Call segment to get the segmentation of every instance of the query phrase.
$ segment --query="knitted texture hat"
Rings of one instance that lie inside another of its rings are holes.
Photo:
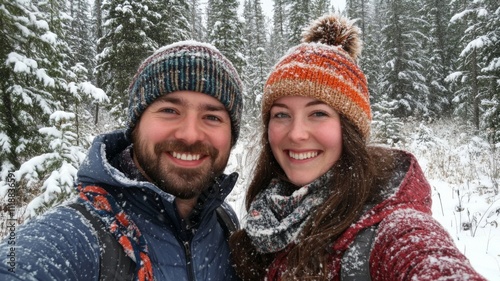
[[[343,115],[355,125],[364,139],[368,139],[370,132],[371,112],[367,82],[365,76],[356,63],[357,57],[361,51],[361,41],[359,37],[360,30],[349,20],[336,15],[327,15],[316,20],[304,31],[302,43],[295,47],[291,48],[285,56],[279,60],[270,74],[265,84],[262,105],[263,122],[267,124],[271,107],[274,101],[285,96],[299,96],[315,98],[325,103]]]
[[[130,85],[129,90],[128,125],[127,136],[130,136],[145,109],[159,97],[163,95],[177,91],[193,91],[203,93],[218,99],[226,108],[231,120],[232,144],[238,140],[243,102],[242,94],[243,90],[242,83],[236,70],[230,61],[225,57],[212,45],[193,41],[183,41],[162,47],[149,57],[141,64]]]

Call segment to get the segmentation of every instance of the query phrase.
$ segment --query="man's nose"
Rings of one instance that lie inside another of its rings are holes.
[[[192,116],[187,116],[179,125],[174,135],[176,139],[184,141],[187,144],[192,144],[198,141],[203,141],[205,133],[202,129],[202,121]]]

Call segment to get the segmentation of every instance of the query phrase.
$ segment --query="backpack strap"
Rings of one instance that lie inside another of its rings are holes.
[[[369,259],[376,232],[378,225],[375,225],[361,230],[356,236],[353,242],[345,252],[341,261],[341,281],[369,281],[371,280]]]
[[[225,202],[223,204],[216,209],[217,219],[219,223],[222,227],[224,231],[227,240],[235,231],[239,230],[239,225],[238,220],[236,216],[229,205]]]
[[[126,280],[133,280],[134,276],[133,269],[133,261],[125,253],[122,247],[110,232],[106,231],[104,224],[96,217],[84,206],[78,203],[72,203],[67,206],[70,207],[78,211],[89,221],[96,232],[98,237],[101,258],[100,261],[99,280],[103,281]],[[222,227],[226,236],[226,239],[239,228],[239,224],[234,212],[232,212],[229,206],[225,202],[216,209],[217,219],[219,223]]]
[[[67,205],[70,207],[78,211],[89,221],[96,232],[98,237],[100,252],[100,261],[99,280],[109,281],[114,280],[133,280],[134,276],[133,263],[132,259],[128,257],[122,247],[110,232],[106,231],[104,224],[84,206],[78,203],[74,203]]]

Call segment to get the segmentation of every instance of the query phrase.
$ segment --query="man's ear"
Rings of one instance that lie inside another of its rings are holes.
[[[138,128],[140,124],[140,117],[139,119],[134,127],[134,128],[130,133],[130,141],[133,145],[135,143],[138,137]]]

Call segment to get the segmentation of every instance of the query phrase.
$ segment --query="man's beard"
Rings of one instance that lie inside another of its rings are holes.
[[[134,147],[133,151],[140,167],[149,179],[161,189],[164,191],[182,199],[192,199],[199,195],[213,183],[215,178],[223,173],[229,157],[229,152],[219,158],[219,151],[213,147],[196,141],[193,145],[187,145],[180,141],[165,141],[154,146],[154,155],[148,152],[145,145],[134,133]],[[163,154],[174,151],[178,152],[195,154],[208,155],[209,163],[203,163],[201,167],[193,168],[182,168],[168,162]]]

